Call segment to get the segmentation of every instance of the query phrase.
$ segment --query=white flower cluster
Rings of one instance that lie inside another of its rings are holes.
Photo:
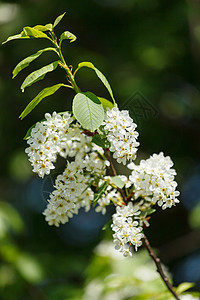
[[[31,137],[29,138],[27,142],[30,146],[24,151],[28,154],[30,162],[33,167],[33,172],[37,172],[40,177],[44,177],[45,174],[49,174],[51,169],[54,169],[53,161],[55,163],[58,153],[62,153],[62,144],[66,139],[69,129],[69,125],[73,120],[70,115],[70,114],[66,112],[62,116],[54,112],[52,116],[46,112],[45,117],[45,121],[36,123],[36,126],[32,129],[31,133]]]
[[[138,134],[135,130],[136,126],[126,110],[120,111],[116,107],[106,112],[105,119],[103,123],[107,138],[111,145],[109,150],[114,152],[113,157],[120,163],[126,164],[128,160],[130,163],[127,167],[133,171],[128,179],[124,174],[118,177],[124,182],[127,198],[114,184],[111,177],[106,175],[106,168],[110,163],[105,158],[103,148],[98,146],[92,142],[92,137],[85,135],[80,125],[74,124],[73,119],[69,113],[65,113],[61,115],[55,112],[51,115],[45,113],[45,120],[37,123],[31,132],[31,136],[28,140],[29,147],[25,150],[33,167],[33,171],[38,173],[40,177],[50,173],[51,169],[54,169],[54,163],[58,155],[70,159],[63,173],[57,176],[54,187],[56,189],[50,194],[47,207],[43,213],[48,224],[58,226],[67,222],[82,206],[87,212],[90,208],[92,202],[96,204],[96,212],[106,213],[106,207],[112,203],[116,206],[116,212],[113,216],[113,223],[111,227],[114,232],[113,236],[115,247],[125,256],[132,256],[131,246],[134,246],[135,250],[142,245],[143,227],[149,226],[148,217],[154,210],[152,208],[156,203],[164,209],[171,207],[179,202],[178,197],[180,193],[176,190],[177,184],[174,178],[177,172],[172,168],[173,163],[170,157],[164,157],[164,153],[157,154],[153,154],[149,159],[141,161],[139,165],[135,165],[132,161],[136,156],[137,148],[139,144],[137,141]],[[89,187],[92,185],[98,188],[94,191]],[[93,191],[97,192],[96,197]]]
[[[94,197],[93,191],[89,188],[87,188],[89,179],[88,176],[84,176],[83,169],[84,165],[83,161],[77,159],[73,162],[69,162],[67,166],[62,175],[58,175],[54,185],[55,189],[50,195],[49,203],[47,207],[43,213],[45,216],[45,218],[49,225],[54,225],[58,226],[67,222],[73,215],[73,214],[77,214],[80,207],[84,207],[87,212],[90,208],[90,205]]]
[[[134,198],[136,199],[139,197],[141,197],[153,205],[157,203],[163,209],[169,208],[180,202],[176,197],[180,195],[179,191],[176,191],[177,183],[174,179],[175,174],[176,176],[176,170],[172,169],[173,163],[170,157],[164,157],[164,154],[162,152],[159,154],[153,154],[150,158],[146,160],[142,160],[138,166],[133,163],[129,164],[128,167],[129,169],[133,170],[129,178],[131,184],[133,184],[135,189],[134,192]]]
[[[133,221],[133,217],[138,215],[140,214],[139,207],[131,202],[130,202],[126,205],[121,206],[123,207],[118,206],[117,205],[116,212],[113,216],[113,223],[111,226],[112,230],[115,232],[113,235],[114,240],[115,248],[116,249],[123,253],[124,256],[131,256],[132,254],[131,250],[130,249],[131,245],[134,245],[136,252],[138,247],[142,245],[142,243],[141,239],[143,238],[142,227],[140,227],[138,221]]]
[[[49,225],[54,225],[58,226],[67,222],[73,215],[78,213],[79,208],[84,207],[85,211],[89,211],[91,203],[94,199],[94,192],[88,186],[91,180],[91,173],[95,176],[105,175],[106,163],[99,158],[97,153],[93,152],[86,154],[84,158],[80,158],[80,156],[75,156],[75,161],[68,163],[62,175],[58,175],[55,182],[55,189],[50,195],[49,203],[43,214],[45,215],[45,218]]]
[[[122,162],[125,165],[127,161],[133,161],[136,157],[137,148],[140,144],[136,140],[138,136],[138,132],[135,130],[137,126],[130,117],[128,111],[126,110],[119,111],[118,107],[114,107],[106,112],[105,121],[104,120],[105,129],[108,130],[108,134],[107,139],[111,143],[110,152],[114,152],[113,157],[117,160],[118,164]]]

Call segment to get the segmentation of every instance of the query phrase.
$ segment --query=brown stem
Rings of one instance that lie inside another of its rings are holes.
[[[148,240],[146,236],[144,234],[143,240],[142,238],[143,245],[147,250],[150,256],[151,256],[155,263],[157,268],[157,272],[159,273],[161,277],[168,289],[175,298],[175,299],[180,300],[180,299],[174,290],[173,287],[169,281],[168,278],[163,271],[161,264],[160,258],[157,257],[153,251]]]
[[[117,173],[114,166],[110,156],[110,152],[108,148],[105,148],[104,151],[105,156],[110,163],[111,173],[114,175],[112,176],[117,176]]]

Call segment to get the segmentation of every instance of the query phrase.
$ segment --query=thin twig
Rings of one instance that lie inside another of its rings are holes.
[[[153,251],[148,240],[146,236],[144,234],[143,240],[142,238],[143,245],[147,250],[150,256],[151,256],[155,263],[157,268],[157,272],[159,273],[161,277],[168,289],[175,298],[175,299],[180,300],[180,299],[174,290],[173,287],[169,281],[168,278],[163,271],[161,264],[160,258],[157,257]]]
[[[114,175],[112,176],[117,176],[117,173],[114,166],[110,156],[110,152],[108,148],[105,148],[104,151],[105,156],[110,163],[111,173]]]

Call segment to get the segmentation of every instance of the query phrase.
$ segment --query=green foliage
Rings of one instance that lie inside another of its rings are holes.
[[[91,69],[95,71],[95,72],[98,77],[102,82],[107,89],[115,105],[115,101],[111,87],[105,76],[90,62],[82,62],[78,64],[78,68],[75,70],[74,75],[75,77],[75,75],[82,67],[86,67]]]
[[[37,25],[33,27],[35,29],[41,31],[45,31],[43,32],[48,31],[52,31],[53,27],[53,25],[49,23],[50,24],[42,25]]]
[[[3,44],[4,44],[10,41],[18,39],[26,39],[30,37],[28,36],[24,36],[20,34],[22,33],[18,34],[8,37],[7,40],[2,43]]]
[[[102,196],[105,192],[107,188],[108,184],[107,186],[107,182],[103,182],[99,188],[97,193],[95,195],[94,200],[94,204],[95,206],[97,202]]]
[[[10,231],[17,233],[24,231],[24,225],[18,212],[8,203],[1,201],[0,202],[0,239],[5,237],[8,231],[12,230]]]
[[[74,34],[68,31],[66,31],[62,33],[60,37],[60,39],[59,46],[60,46],[63,40],[68,39],[70,40],[70,43],[75,41],[77,38]]]
[[[38,81],[43,79],[47,73],[55,70],[58,65],[65,69],[71,86],[64,85],[73,88],[77,94],[74,98],[73,103],[73,113],[75,117],[84,128],[93,132],[100,127],[104,118],[104,109],[111,108],[116,105],[111,87],[106,78],[91,62],[83,62],[77,65],[78,67],[73,74],[68,66],[67,66],[61,51],[61,45],[63,40],[67,39],[73,42],[76,40],[76,36],[72,33],[68,31],[65,31],[60,35],[59,46],[56,37],[54,33],[53,28],[59,24],[65,14],[65,13],[56,18],[54,24],[41,25],[37,25],[33,27],[25,26],[20,35],[13,36],[8,38],[7,41],[18,38],[47,38],[53,43],[54,47],[42,49],[28,57],[24,59],[17,65],[13,71],[13,78],[23,69],[29,66],[29,64],[45,52],[50,51],[55,51],[60,59],[33,72],[26,77],[21,86],[22,93],[25,88],[30,86]],[[104,98],[95,96],[92,92],[80,93],[74,78],[77,71],[83,67],[86,67],[92,69],[107,89],[114,103],[114,104]],[[20,116],[21,119],[28,115],[43,98],[53,94],[63,84],[59,84],[49,88],[43,89],[27,106]],[[104,137],[101,136],[93,139],[93,142],[99,145],[106,147],[106,141]],[[43,33],[50,31],[51,38],[45,33]],[[30,132],[27,133],[29,134],[25,136],[25,140],[29,136]]]
[[[111,179],[112,183],[121,189],[123,188],[125,184],[121,179],[119,176],[112,176]]]
[[[57,26],[62,19],[66,13],[65,11],[62,15],[58,16],[54,22],[53,27],[53,28]]]
[[[40,69],[35,71],[28,75],[24,81],[21,86],[22,92],[23,92],[26,87],[30,86],[34,83],[38,81],[43,79],[48,72],[51,72],[57,68],[59,61],[55,61],[55,62],[48,64],[50,65],[45,66]]]
[[[57,53],[56,49],[51,47],[50,47],[48,48],[47,48],[40,50],[33,54],[28,57],[27,57],[17,64],[18,65],[14,68],[13,72],[13,76],[12,78],[16,77],[19,72],[25,68],[29,66],[30,63],[36,59],[42,54],[45,52],[52,51],[56,52]]]
[[[93,135],[92,142],[99,146],[103,148],[108,148],[109,144],[109,143],[106,138],[103,138],[98,134],[94,136]]]
[[[150,258],[145,250],[140,251],[131,258],[124,257],[114,249],[112,242],[103,240],[96,248],[92,259],[86,270],[86,283],[83,295],[80,299],[83,300],[91,300],[95,298],[97,300],[115,299],[122,300],[173,300],[174,298],[163,283]],[[180,295],[194,285],[191,283],[182,283],[177,287],[177,291]],[[191,295],[196,295],[195,293],[191,293]]]
[[[40,102],[40,101],[49,96],[53,94],[61,87],[66,87],[66,85],[61,83],[62,84],[57,84],[50,87],[48,87],[44,89],[29,103],[19,117],[20,118],[22,119],[28,115]]]
[[[104,110],[107,110],[107,108],[112,109],[114,106],[114,104],[108,100],[102,97],[98,97],[98,98],[101,102],[103,106]]]
[[[74,97],[73,102],[73,113],[75,117],[85,130],[86,128],[92,132],[93,132],[102,124],[104,117],[104,112],[103,107],[100,101],[99,100],[93,93],[89,92],[84,92],[86,93],[79,93]]]
[[[33,124],[28,130],[26,134],[23,139],[26,140],[28,140],[31,136],[31,132],[33,128],[34,128],[36,124]]]
[[[194,283],[188,282],[184,282],[180,284],[176,289],[176,291],[178,295],[181,294],[187,290],[193,287],[194,285]]]
[[[50,40],[50,39],[44,32],[34,28],[30,27],[24,27],[23,30],[24,35],[29,37],[36,38],[45,38]]]
[[[196,205],[190,213],[189,216],[189,222],[191,227],[195,229],[196,229],[200,228],[200,203]]]

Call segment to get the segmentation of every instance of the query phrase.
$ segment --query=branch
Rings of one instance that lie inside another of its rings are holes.
[[[175,298],[175,299],[180,300],[180,299],[174,290],[173,287],[169,281],[167,276],[164,273],[161,264],[160,258],[157,257],[153,251],[148,240],[146,236],[144,234],[144,238],[142,239],[143,245],[147,250],[150,256],[151,256],[155,263],[157,268],[157,272],[159,273],[161,277],[168,289]]]
[[[175,298],[175,299],[180,300],[180,299],[174,290],[173,287],[169,281],[162,268],[160,258],[157,257],[153,251],[148,240],[146,236],[144,234],[143,240],[142,238],[143,245],[147,250],[150,256],[154,261],[156,265],[157,269],[157,271],[160,275],[165,284],[170,292]],[[105,148],[104,151],[105,157],[107,158],[110,163],[111,173],[114,175],[112,176],[117,176],[117,173],[114,166],[110,156],[110,152],[109,149]],[[131,193],[127,198],[126,196],[123,189],[117,188],[118,190],[121,194],[126,204],[129,200],[129,199],[132,195]]]

